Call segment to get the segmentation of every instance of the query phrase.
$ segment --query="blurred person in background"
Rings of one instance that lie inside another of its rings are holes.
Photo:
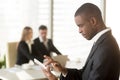
[[[39,36],[35,39],[34,39],[35,53],[39,54],[40,58],[40,60],[42,63],[44,59],[43,55],[51,56],[51,52],[55,52],[57,55],[61,55],[61,54],[54,45],[52,41],[52,40],[47,38],[47,31],[48,33],[47,28],[45,25],[41,25],[39,28]]]
[[[27,26],[23,29],[23,30],[21,39],[18,45],[17,52],[17,58],[16,65],[21,65],[26,63],[33,62],[34,64],[34,58],[37,58],[38,60],[37,55],[35,52],[34,54],[34,48],[33,44],[34,44],[32,40],[33,35],[33,31],[31,27]]]

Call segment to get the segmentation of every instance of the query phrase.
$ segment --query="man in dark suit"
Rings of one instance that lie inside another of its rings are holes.
[[[99,8],[95,5],[90,3],[85,3],[79,8],[78,9],[75,14],[75,21],[78,27],[79,27],[79,31],[82,35],[82,36],[88,40],[91,40],[91,38],[94,42],[93,46],[89,55],[86,62],[85,66],[81,69],[80,70],[74,69],[68,69],[62,66],[57,62],[56,62],[52,59],[49,57],[45,56],[46,60],[47,58],[48,60],[45,64],[45,65],[52,64],[53,68],[58,71],[61,72],[60,80],[119,80],[120,61],[120,55],[119,48],[115,39],[112,35],[111,30],[112,29],[107,28],[104,23],[102,19],[101,12]],[[57,78],[50,72],[49,67],[47,70],[43,70],[46,75],[47,76],[49,80],[57,80]]]
[[[35,53],[39,54],[40,59],[39,59],[42,63],[44,58],[43,55],[45,55],[50,56],[51,54],[51,52],[55,52],[57,55],[61,55],[61,54],[54,45],[51,39],[47,39],[47,27],[45,25],[41,25],[39,28],[39,37],[34,40]]]

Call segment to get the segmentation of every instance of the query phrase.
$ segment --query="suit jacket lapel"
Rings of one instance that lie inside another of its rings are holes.
[[[86,62],[88,62],[90,58],[91,58],[98,46],[99,45],[94,44],[88,57]]]
[[[91,58],[93,56],[99,45],[108,35],[109,34],[111,34],[111,31],[110,31],[106,33],[101,36],[95,44],[94,44],[88,57],[86,63],[84,67],[86,67],[86,66]]]
[[[41,46],[45,49],[46,49],[47,52],[48,50],[44,44],[44,43],[40,41],[40,40],[39,38],[39,42]],[[47,44],[48,44],[48,43],[47,42]]]
[[[24,43],[28,52],[30,53],[29,47],[25,41]]]
[[[48,48],[48,52],[50,49],[50,44],[51,46],[49,38],[47,43],[48,45],[47,44]]]

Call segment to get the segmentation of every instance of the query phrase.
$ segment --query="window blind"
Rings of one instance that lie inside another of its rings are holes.
[[[73,60],[78,59],[84,60],[83,61],[84,63],[90,51],[92,44],[92,42],[90,41],[88,41],[81,36],[78,31],[78,27],[76,25],[74,21],[74,14],[75,12],[81,4],[88,2],[96,4],[103,12],[103,1],[101,0],[54,0],[54,7],[53,11],[54,9],[53,22],[53,37],[54,43],[60,51],[64,54],[69,55],[69,58]]]
[[[20,40],[22,31],[25,26],[31,26],[33,28],[34,34],[34,38],[38,36],[38,29],[39,25],[43,24],[48,26],[48,28],[50,28],[49,26],[50,18],[49,20],[50,14],[49,16],[50,12],[49,8],[50,6],[49,7],[50,3],[50,0],[0,0],[0,11],[1,9],[0,14],[0,54],[5,54],[6,52],[6,48],[7,46],[5,45],[9,42],[13,42],[16,41],[18,42]]]

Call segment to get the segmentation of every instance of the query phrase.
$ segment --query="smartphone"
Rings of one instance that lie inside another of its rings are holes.
[[[41,68],[46,69],[45,65],[38,60],[36,59],[34,59],[34,62],[40,66]]]

